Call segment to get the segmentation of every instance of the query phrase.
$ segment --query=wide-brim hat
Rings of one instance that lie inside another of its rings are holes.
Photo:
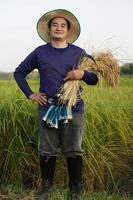
[[[70,11],[63,9],[56,9],[58,10],[53,10],[46,13],[42,16],[40,18],[37,23],[37,31],[42,40],[43,40],[48,43],[52,40],[51,39],[49,33],[49,29],[48,25],[50,20],[57,17],[62,17],[68,20],[70,24],[69,34],[68,35],[67,42],[70,43],[74,43],[72,42],[76,41],[80,34],[80,25],[78,20]]]

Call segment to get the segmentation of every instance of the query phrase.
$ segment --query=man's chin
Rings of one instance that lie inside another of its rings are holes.
[[[67,38],[55,37],[53,38],[52,39],[52,40],[57,41],[65,41],[66,39]]]

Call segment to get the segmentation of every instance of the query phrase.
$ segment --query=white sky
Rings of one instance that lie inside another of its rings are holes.
[[[86,49],[87,49],[90,54],[96,51],[100,51],[103,49],[111,49],[117,58],[122,62],[133,62],[133,0],[0,0],[0,71],[13,71],[24,58],[32,51],[38,46],[44,43],[38,35],[36,29],[36,24],[38,20],[44,13],[49,11],[55,9],[63,8],[68,10],[75,14],[79,21],[81,25],[81,34],[78,40],[74,44]]]

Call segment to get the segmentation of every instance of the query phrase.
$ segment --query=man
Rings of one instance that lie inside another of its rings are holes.
[[[56,158],[60,153],[60,146],[62,151],[62,152],[66,157],[69,179],[69,186],[71,194],[70,197],[71,200],[79,200],[81,195],[82,183],[82,159],[83,151],[81,147],[82,142],[84,118],[83,113],[83,101],[80,97],[77,101],[76,105],[72,107],[72,119],[65,123],[63,119],[58,122],[58,128],[50,127],[42,118],[47,115],[47,113],[51,105],[64,104],[67,106],[67,102],[60,102],[57,95],[63,83],[69,80],[82,80],[91,85],[95,85],[98,79],[96,75],[87,71],[79,70],[76,66],[83,51],[83,49],[71,44],[77,39],[80,33],[80,26],[76,17],[70,12],[66,10],[60,9],[51,11],[43,15],[39,20],[37,24],[37,30],[39,35],[47,44],[38,47],[29,55],[25,59],[16,69],[14,73],[14,76],[19,86],[25,95],[30,99],[38,103],[39,121],[39,132],[40,144],[39,149],[41,174],[42,178],[42,193],[39,197],[39,200],[47,199],[51,191],[53,185],[55,168]],[[25,78],[27,74],[33,70],[38,69],[40,76],[40,87],[39,92],[33,92],[29,86]]]

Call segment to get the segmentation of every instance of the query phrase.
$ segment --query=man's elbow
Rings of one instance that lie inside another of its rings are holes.
[[[98,76],[94,73],[92,73],[92,79],[91,83],[93,83],[90,85],[96,85],[98,82]]]

